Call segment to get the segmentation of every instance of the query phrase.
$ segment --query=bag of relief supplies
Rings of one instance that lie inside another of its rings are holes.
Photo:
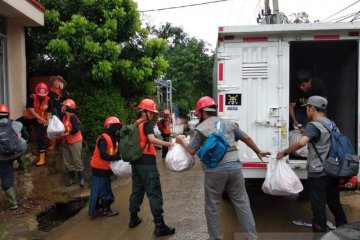
[[[132,169],[130,163],[128,162],[124,162],[123,160],[119,160],[117,161],[113,161],[110,163],[110,167],[113,173],[117,176],[121,178],[124,178],[131,177],[132,173]]]
[[[300,140],[302,136],[301,132],[298,130],[293,130],[289,132],[289,146]],[[295,152],[292,154],[296,156],[305,158],[308,157],[308,147],[306,144],[305,146],[295,151]]]
[[[262,190],[267,194],[277,196],[288,196],[292,195],[297,194],[303,190],[303,187],[301,181],[284,159],[278,160],[272,158],[268,166],[266,178],[262,186]]]
[[[179,144],[175,143],[175,146],[171,149],[168,152],[166,156],[165,161],[167,168],[171,171],[179,172],[187,170],[191,168],[192,168],[195,163],[195,161],[194,156],[189,153]],[[188,137],[187,139],[187,143],[189,141]]]
[[[64,133],[65,129],[64,125],[57,116],[53,116],[52,119],[49,120],[49,123],[47,129],[47,134],[49,139],[56,139],[58,138]]]

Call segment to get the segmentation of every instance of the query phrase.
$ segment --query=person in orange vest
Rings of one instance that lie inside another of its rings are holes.
[[[169,110],[167,109],[166,108],[163,112],[163,118],[159,119],[157,123],[158,128],[164,141],[168,142],[170,141],[171,129],[171,114]],[[168,148],[164,146],[162,148],[162,158],[165,158],[167,154],[168,150]]]
[[[80,122],[78,118],[75,114],[76,104],[72,99],[67,99],[62,103],[64,115],[62,122],[64,123],[65,131],[62,136],[62,143],[60,149],[64,162],[68,172],[68,176],[66,186],[70,186],[74,184],[76,176],[77,175],[79,180],[79,184],[82,188],[85,185],[83,172],[84,168],[81,156],[82,148],[82,143],[83,137],[81,131],[81,126]]]
[[[35,88],[35,92],[27,99],[26,108],[25,118],[19,119],[28,130],[31,130],[28,128],[32,125],[34,126],[36,138],[36,142],[38,147],[39,155],[39,159],[36,164],[36,166],[42,166],[46,164],[45,154],[47,146],[44,140],[44,134],[46,133],[46,129],[48,124],[48,119],[50,119],[51,115],[47,110],[52,108],[51,103],[48,96],[49,90],[47,84],[40,82]]]
[[[140,142],[140,146],[144,148],[144,153],[140,159],[131,164],[132,170],[132,193],[130,197],[130,204],[129,209],[131,216],[129,224],[129,228],[133,228],[140,224],[143,220],[138,215],[145,193],[149,199],[151,211],[154,218],[155,228],[154,233],[156,237],[161,236],[170,235],[175,233],[175,228],[169,227],[164,223],[163,214],[163,200],[160,179],[160,175],[156,163],[156,150],[154,144],[167,147],[171,147],[175,144],[157,139],[154,134],[154,115],[159,112],[156,109],[156,103],[150,99],[143,99],[138,106],[140,110],[141,114],[140,118],[134,123],[138,125],[138,127]]]
[[[61,105],[64,100],[68,99],[70,95],[68,91],[64,90],[64,86],[65,87],[67,83],[62,76],[58,75],[50,77],[50,88],[48,96],[50,97],[51,105],[52,105],[52,109],[50,109],[52,115],[56,115],[61,121],[63,118],[62,105]],[[55,149],[56,145],[56,140],[54,139],[49,139],[50,145],[48,149],[51,150]]]
[[[119,132],[123,124],[116,116],[111,116],[105,119],[104,125],[105,131],[96,139],[96,146],[90,163],[92,172],[91,183],[91,189],[89,202],[88,215],[93,218],[96,214],[96,210],[102,209],[102,216],[110,217],[118,215],[120,212],[112,210],[110,206],[114,201],[114,197],[111,186],[111,181],[110,177],[112,173],[110,166],[111,161],[117,161],[121,159],[120,153],[118,151],[118,146]]]

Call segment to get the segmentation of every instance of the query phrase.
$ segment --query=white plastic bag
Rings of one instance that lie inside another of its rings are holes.
[[[57,116],[53,116],[52,119],[49,120],[49,123],[47,129],[47,134],[50,140],[51,139],[56,139],[58,138],[64,133],[65,129],[64,125],[63,124],[59,119]]]
[[[281,160],[272,159],[268,165],[267,173],[266,178],[262,186],[262,190],[266,193],[270,195],[279,196],[289,196],[301,192],[303,189],[302,183],[298,177],[288,164],[287,164],[285,160],[281,159]]]
[[[191,168],[192,168],[195,163],[195,161],[194,156],[189,153],[179,144],[175,144],[175,146],[171,149],[169,151],[166,156],[165,160],[167,168],[172,171],[179,172],[187,170]]]
[[[121,178],[126,178],[131,177],[132,173],[132,169],[130,163],[126,162],[122,161],[124,160],[120,160],[118,161],[113,161],[110,163],[110,167],[113,173],[117,176]]]
[[[293,130],[289,132],[289,145],[291,145],[300,140],[302,136],[301,132],[298,130]],[[308,147],[306,144],[305,146],[301,148],[298,150],[296,150],[293,154],[300,157],[308,157]]]

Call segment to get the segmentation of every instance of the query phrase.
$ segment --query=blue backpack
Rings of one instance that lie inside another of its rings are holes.
[[[224,134],[223,136],[223,131],[225,128],[224,123],[221,121],[217,122],[215,122],[215,126],[216,132],[213,133],[209,135],[202,146],[197,153],[197,154],[201,160],[207,167],[211,168],[215,168],[225,155],[229,147],[229,145],[225,139]]]
[[[359,160],[357,155],[349,139],[344,135],[340,133],[334,123],[331,124],[330,128],[324,124],[325,123],[320,122],[326,129],[330,133],[331,137],[331,143],[329,152],[327,157],[324,161],[321,157],[313,142],[311,142],[317,154],[324,166],[325,172],[328,176],[335,177],[339,178],[340,177],[348,178],[357,175],[359,171]]]

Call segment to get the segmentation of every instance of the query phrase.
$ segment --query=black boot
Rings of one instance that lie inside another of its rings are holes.
[[[164,222],[163,217],[164,216],[158,216],[160,217],[155,217],[154,221],[155,223],[155,227],[154,234],[156,237],[170,235],[175,233],[175,228],[168,227]]]
[[[130,221],[129,224],[129,228],[133,228],[139,225],[142,221],[143,220],[136,215],[131,215]]]
[[[66,184],[65,182],[65,186],[72,186],[75,182],[75,173],[74,171],[70,171],[66,174],[68,174]]]
[[[84,175],[83,171],[78,171],[77,173],[79,181],[79,183],[80,187],[84,187],[85,185]]]

